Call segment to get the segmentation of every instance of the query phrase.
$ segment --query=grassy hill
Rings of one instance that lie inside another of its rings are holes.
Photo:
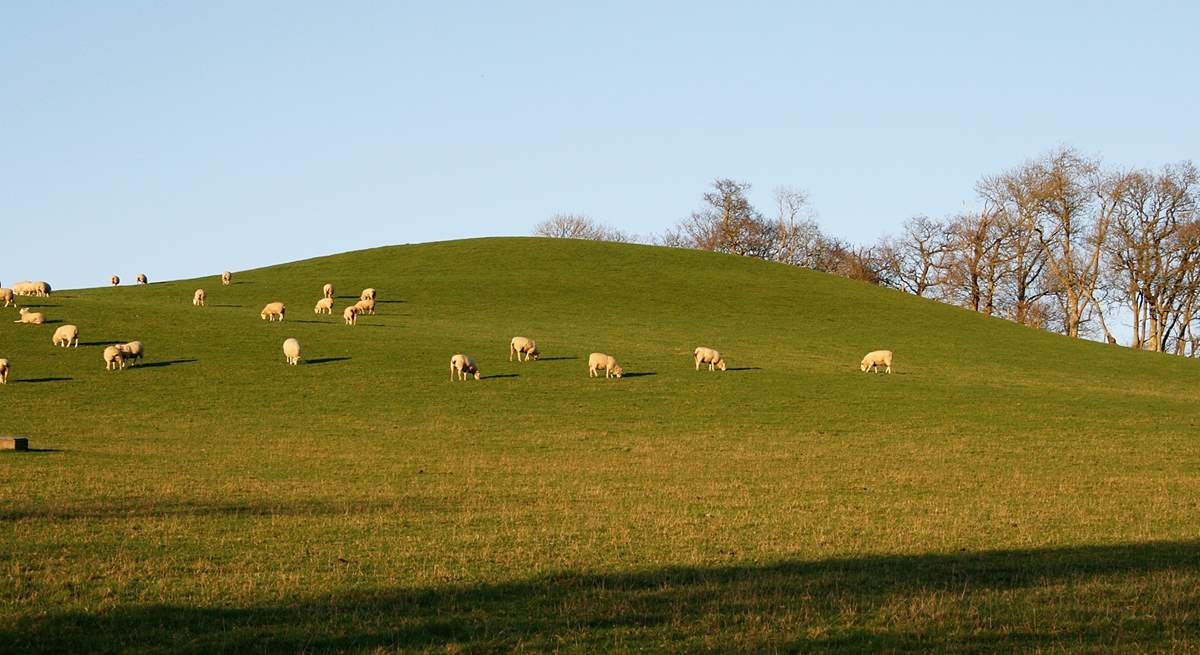
[[[0,310],[0,354],[14,363],[9,385],[0,387],[0,432],[27,435],[38,452],[0,455],[0,652],[593,651],[1053,651],[1110,652],[1200,648],[1200,362],[1059,337],[896,292],[795,268],[709,253],[615,244],[537,239],[480,239],[366,250],[237,273],[227,288],[217,278],[61,292],[28,302],[55,322],[39,327],[14,324],[16,309]],[[146,342],[147,363],[118,373],[103,370],[102,346],[134,338]],[[339,313],[367,285],[379,288],[379,313],[347,328]],[[622,380],[588,379],[585,360],[592,350],[614,354],[628,373]],[[896,351],[896,375],[863,375],[856,366],[863,353],[879,347]],[[689,352],[699,344],[720,348],[730,362],[728,372],[694,372]],[[475,356],[485,379],[451,384],[447,361],[457,351]],[[538,339],[542,361],[507,362],[507,341],[517,334]],[[80,325],[83,346],[52,348],[49,335],[62,322]],[[311,313],[325,281],[337,287],[335,317]],[[301,341],[305,365],[287,367],[280,346],[287,336]],[[273,299],[288,304],[285,323],[263,323],[257,313]],[[209,291],[207,309],[189,304],[198,285]]]

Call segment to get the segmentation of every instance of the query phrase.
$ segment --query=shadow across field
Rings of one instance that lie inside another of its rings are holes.
[[[577,356],[557,356],[553,357],[540,357],[537,361],[557,361],[572,360],[576,360],[581,359]]]
[[[567,572],[496,584],[382,587],[290,598],[278,603],[245,607],[132,604],[94,612],[66,612],[13,619],[0,632],[0,651],[13,653],[122,651],[253,652],[266,653],[425,650],[441,652],[571,651],[760,652],[873,652],[1152,651],[1178,649],[1200,637],[1200,622],[1193,608],[1200,596],[1194,580],[1200,572],[1200,541],[858,558],[704,567],[672,567],[602,574]],[[1114,587],[1137,599],[1123,619],[1114,621],[1110,611],[1121,599],[1095,602]],[[331,565],[354,565],[354,556],[330,554]]]
[[[657,374],[656,372],[652,371],[647,371],[643,372],[624,372],[622,375],[623,378],[636,378],[640,377],[653,376]]]
[[[244,305],[232,304],[207,304],[206,307],[221,308],[244,308]]]
[[[761,367],[730,367],[726,369],[726,372],[732,372],[751,371],[762,370]]]
[[[16,383],[46,383],[72,381],[74,378],[70,377],[44,377],[40,378],[29,378],[12,380]]]
[[[481,376],[481,380],[496,379],[513,378],[517,378],[521,376],[516,373],[509,373],[507,374],[501,374],[485,375]]]

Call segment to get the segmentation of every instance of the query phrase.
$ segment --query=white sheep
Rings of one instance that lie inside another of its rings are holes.
[[[37,281],[33,283],[33,295],[43,297],[49,297],[52,291],[51,287],[47,282],[41,281]]]
[[[878,374],[878,366],[886,366],[886,373],[891,374],[892,372],[893,352],[889,350],[879,350],[868,353],[862,360],[860,364],[860,369],[863,373],[872,368]]]
[[[473,375],[475,380],[481,380],[481,374],[474,360],[463,354],[456,354],[452,356],[450,363],[450,378],[453,382],[457,373],[460,380],[466,380],[468,374]]]
[[[147,276],[143,273],[138,273],[136,280],[138,284],[148,284],[148,280]]]
[[[231,284],[231,279],[232,275],[230,271],[226,271],[221,274],[221,280],[222,284],[227,286]]]
[[[106,370],[115,370],[118,368],[124,369],[124,356],[120,349],[116,346],[107,346],[103,352],[103,358],[106,366]]]
[[[323,297],[331,299],[334,297],[334,286],[330,283],[326,283],[323,287]]]
[[[376,288],[365,288],[360,295],[360,300],[376,300]]]
[[[131,367],[133,364],[133,360],[140,362],[144,361],[144,344],[140,341],[135,340],[124,344],[114,346],[120,351],[125,362],[128,362]]]
[[[199,288],[194,291],[193,298],[193,305],[196,306],[202,307],[206,306],[206,292],[203,288]]]
[[[727,365],[720,352],[710,348],[704,347],[697,347],[694,351],[695,367],[698,372],[701,364],[708,364],[709,371],[713,371],[715,367],[723,371],[727,371]]]
[[[276,317],[283,322],[286,311],[285,303],[279,302],[271,302],[265,306],[260,315],[260,319],[272,322],[274,321]]]
[[[537,361],[540,357],[540,352],[535,341],[524,337],[518,336],[512,338],[510,342],[509,361],[512,361],[514,353],[519,361],[527,361],[531,358]],[[521,358],[524,353],[524,359]]]
[[[7,380],[11,367],[8,359],[0,358],[0,384],[7,384]]]
[[[60,326],[56,329],[53,335],[52,342],[55,346],[68,347],[72,345],[77,348],[79,344],[79,328],[74,325],[68,324]]]
[[[120,284],[120,280],[119,276],[115,275],[113,275],[110,279],[110,283],[114,286],[116,286]]]
[[[314,310],[314,314],[332,314],[334,299],[330,297],[324,297],[317,301]]]
[[[14,291],[10,288],[0,288],[0,301],[3,301],[3,306],[8,307],[14,304]]]
[[[20,317],[15,323],[42,325],[45,321],[45,317],[43,313],[39,312],[30,312],[28,308],[21,308],[19,311]]]
[[[590,353],[588,363],[589,377],[598,377],[598,370],[601,369],[605,370],[605,377],[608,378],[612,377],[621,378],[623,374],[623,370],[617,362],[614,357],[601,353]]]
[[[346,307],[343,313],[344,321],[346,325],[356,325],[358,313],[357,307],[352,305],[353,306]]]
[[[300,343],[294,338],[288,338],[283,343],[283,350],[287,363],[291,365],[298,365],[300,358]]]
[[[368,314],[375,315],[376,300],[369,298],[367,299],[362,299],[355,303],[355,306],[359,314]]]

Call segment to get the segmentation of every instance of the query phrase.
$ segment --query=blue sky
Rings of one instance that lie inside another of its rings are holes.
[[[752,199],[766,211],[773,188],[784,185],[807,190],[824,230],[856,242],[870,242],[914,214],[944,215],[974,204],[974,182],[1065,143],[1116,166],[1156,166],[1198,156],[1198,4],[1179,2],[977,3],[578,3],[320,3],[276,2],[32,3],[0,4],[0,218],[6,234],[0,281],[47,279],[58,288],[104,284],[113,272],[129,279],[142,270],[158,280],[247,268],[361,247],[485,235],[520,235],[554,212],[579,212],[634,233],[660,232],[695,209],[711,180],[724,176],[754,184]]]

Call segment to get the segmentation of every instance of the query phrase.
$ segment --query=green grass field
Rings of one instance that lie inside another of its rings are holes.
[[[75,652],[857,652],[1200,652],[1200,362],[1070,339],[834,276],[719,254],[615,244],[537,239],[483,239],[367,250],[238,273],[227,288],[214,275],[202,280],[57,292],[49,299],[23,298],[58,323],[16,325],[16,308],[0,310],[0,354],[14,363],[9,385],[0,387],[0,433],[27,435],[36,451],[0,455],[0,653]],[[145,365],[106,373],[102,346],[134,338],[147,344]],[[367,285],[379,288],[379,314],[344,327],[339,312]],[[614,354],[627,372],[622,380],[588,379],[585,360],[592,350]],[[862,374],[857,361],[877,347],[896,351],[895,375]],[[450,383],[448,361],[456,351],[476,357],[484,380]],[[699,344],[723,350],[731,370],[695,372],[690,353]],[[507,362],[507,342],[515,334],[538,339],[542,361]],[[84,345],[66,351],[49,343],[60,323],[79,324]],[[334,317],[314,315],[311,310],[327,280],[338,287]],[[285,323],[263,323],[257,313],[272,299],[289,305]],[[289,368],[280,349],[286,336],[300,339],[305,363]],[[190,306],[197,286],[208,289],[208,308]]]

